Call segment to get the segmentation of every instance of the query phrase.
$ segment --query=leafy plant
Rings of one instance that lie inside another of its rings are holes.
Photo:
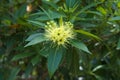
[[[83,80],[119,80],[120,78],[119,73],[120,75],[120,60],[119,56],[120,50],[120,12],[119,14],[120,8],[120,0],[19,0],[21,1],[15,0],[0,0],[0,80],[23,80],[27,79],[34,80],[75,80],[79,78]]]

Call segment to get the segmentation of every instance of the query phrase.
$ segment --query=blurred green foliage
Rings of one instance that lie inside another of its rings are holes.
[[[120,0],[0,0],[0,80],[57,80],[76,80],[81,77],[85,80],[120,80],[120,43]],[[27,44],[26,39],[31,37],[36,38],[39,34],[44,33],[45,26],[47,21],[53,20],[58,22],[62,15],[64,21],[69,21],[74,24],[74,29],[77,34],[77,39],[82,42],[77,41],[71,42],[73,46],[68,46],[65,52],[58,51],[57,55],[53,54],[56,49],[50,49],[54,51],[49,51],[45,49],[50,48],[50,42],[46,43],[39,43],[39,38],[36,42],[37,44],[27,47],[23,47]],[[55,57],[54,67],[50,67],[51,60],[52,62]],[[92,54],[88,54],[83,50],[89,49]],[[53,71],[52,76],[49,75],[51,70]],[[76,49],[76,47],[80,49]]]

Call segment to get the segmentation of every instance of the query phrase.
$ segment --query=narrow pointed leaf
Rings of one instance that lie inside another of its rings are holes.
[[[81,50],[91,54],[91,53],[88,49],[86,45],[82,42],[78,40],[71,40],[70,43],[71,45]]]
[[[89,32],[87,32],[83,30],[76,30],[74,31],[84,35],[91,37],[97,40],[101,40],[99,37]]]
[[[42,35],[40,36],[39,36],[36,37],[32,40],[26,45],[25,46],[25,47],[37,44],[42,42],[46,40],[48,40]]]
[[[43,1],[43,3],[44,3],[51,6],[52,8],[57,9],[58,9],[58,7],[55,3],[48,1],[50,2],[46,1]]]
[[[37,34],[33,34],[28,37],[25,41],[30,41],[35,38],[42,35],[41,33],[35,33]]]
[[[94,72],[104,67],[103,65],[99,65],[93,69],[92,72]]]
[[[28,64],[25,70],[25,78],[28,78],[33,69],[34,68],[32,64]]]
[[[14,16],[17,20],[19,17],[23,17],[26,12],[26,10],[27,4],[23,4],[16,12],[14,15]]]
[[[8,76],[8,80],[17,80],[15,79],[16,77],[16,76],[20,70],[20,68],[16,67],[17,68],[13,68],[11,72],[9,78]]]
[[[96,3],[97,2],[93,3],[87,6],[82,9],[80,10],[82,11],[77,12],[75,16],[77,16],[81,13],[89,9],[90,8],[102,3],[103,2],[98,2]]]
[[[61,61],[63,52],[62,49],[57,49],[59,50],[53,49],[51,49],[49,53],[47,64],[48,68],[48,71],[51,78],[55,72],[58,68],[59,65]]]
[[[23,53],[15,55],[12,59],[12,61],[14,61],[28,57],[33,55],[33,53]]]
[[[44,25],[45,27],[45,24],[38,21],[34,21],[28,20],[28,22],[33,23],[31,24],[39,26],[43,28]]]
[[[62,17],[60,17],[59,24],[61,26],[63,26],[63,21]]]
[[[97,80],[102,80],[104,79],[100,76],[96,74],[91,72],[90,74],[94,76]]]
[[[113,17],[108,20],[110,21],[116,21],[120,20],[120,16],[115,16],[117,17]]]

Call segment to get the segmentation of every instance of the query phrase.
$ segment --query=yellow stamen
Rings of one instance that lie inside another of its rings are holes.
[[[72,24],[69,22],[65,22],[62,26],[58,26],[54,21],[47,22],[47,25],[44,27],[46,28],[45,35],[47,38],[55,43],[57,43],[59,45],[64,45],[64,44],[69,42],[69,39],[73,39],[74,37],[73,28],[73,24]]]

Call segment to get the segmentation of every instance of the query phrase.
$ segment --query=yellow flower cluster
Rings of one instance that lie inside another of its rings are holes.
[[[44,27],[46,28],[45,35],[47,38],[55,43],[57,43],[59,45],[64,45],[65,43],[69,43],[69,39],[75,38],[74,37],[73,28],[73,24],[72,24],[69,22],[64,22],[63,24],[63,21],[61,26],[60,24],[58,25],[53,21],[47,22],[47,25]]]

